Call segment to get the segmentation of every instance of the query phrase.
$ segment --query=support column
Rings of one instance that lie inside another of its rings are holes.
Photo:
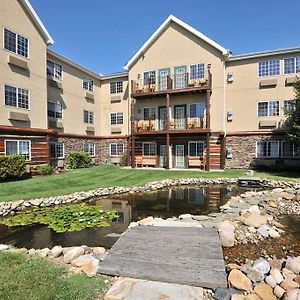
[[[207,133],[206,141],[207,145],[206,150],[206,171],[210,171],[210,133]]]
[[[131,167],[134,168],[135,168],[135,122],[134,117],[135,105],[135,101],[136,100],[132,99],[131,104],[131,119],[130,117],[131,123]]]
[[[226,153],[226,137],[227,136],[223,135],[221,137],[221,160],[220,169],[223,170],[225,169]]]
[[[167,94],[166,97],[166,114],[167,122],[166,127],[167,131],[166,140],[166,169],[168,170],[170,167],[170,157],[169,153],[170,143],[170,137],[169,133],[170,127],[170,117],[169,113],[170,109],[170,94]]]
[[[50,137],[48,134],[46,137],[47,153],[47,158],[46,156],[47,164],[50,165],[51,163],[51,159],[50,155],[51,157],[50,150]]]

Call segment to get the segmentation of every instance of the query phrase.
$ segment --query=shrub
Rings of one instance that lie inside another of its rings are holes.
[[[90,155],[84,152],[71,152],[68,157],[69,168],[73,169],[83,168],[87,168],[91,167],[92,163],[92,159]]]
[[[43,165],[45,166],[41,166],[37,167],[36,172],[38,175],[42,175],[42,176],[46,175],[50,175],[54,173],[54,167],[49,165]]]
[[[127,151],[124,151],[124,152],[121,158],[120,163],[121,166],[127,166],[127,162],[128,158]]]
[[[0,156],[0,181],[4,181],[20,179],[27,173],[26,168],[26,162],[24,157],[22,156],[13,155],[9,155],[7,156]]]

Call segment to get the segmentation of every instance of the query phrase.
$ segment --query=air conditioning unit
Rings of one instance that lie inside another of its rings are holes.
[[[231,112],[227,112],[227,121],[232,121],[233,119],[233,113]]]
[[[227,81],[229,82],[233,82],[233,78],[234,80],[233,76],[233,72],[229,72],[227,75]]]

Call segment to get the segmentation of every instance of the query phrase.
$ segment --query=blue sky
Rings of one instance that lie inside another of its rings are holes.
[[[225,1],[219,0],[199,1],[159,0],[143,1],[131,0],[119,1],[89,0],[83,1],[75,0],[30,0],[48,30],[56,42],[52,49],[98,73],[106,74],[123,70],[123,66],[167,17],[171,14],[176,16],[230,50],[235,54],[264,50],[300,46],[299,25],[300,0],[229,0]]]

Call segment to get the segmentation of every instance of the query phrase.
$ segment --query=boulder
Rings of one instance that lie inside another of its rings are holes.
[[[233,269],[240,269],[240,266],[234,263],[230,263],[226,265],[226,269],[229,271],[231,271]]]
[[[283,298],[282,297],[286,291],[278,285],[276,285],[273,291],[274,295],[279,298]]]
[[[240,294],[243,293],[234,288],[217,288],[214,295],[214,299],[221,300],[231,300],[232,295]]]
[[[247,277],[253,282],[259,282],[263,281],[265,276],[264,275],[261,271],[253,268],[249,268],[247,273]]]
[[[229,274],[228,280],[231,285],[236,288],[240,290],[250,291],[252,288],[251,280],[245,275],[240,271],[236,269],[233,269]]]
[[[294,281],[298,283],[300,286],[300,275],[297,275],[294,279]]]
[[[93,251],[95,255],[99,255],[100,256],[105,254],[106,253],[106,249],[103,247],[95,247],[94,246]]]
[[[64,259],[65,263],[69,263],[80,256],[84,254],[84,252],[85,252],[83,247],[74,247],[66,251],[65,250],[64,248]]]
[[[4,251],[9,249],[10,247],[9,246],[4,244],[0,244],[0,251]]]
[[[227,222],[221,222],[218,227],[219,236],[223,247],[234,247],[235,237],[234,231],[235,233],[235,228],[231,223]]]
[[[44,258],[48,256],[51,252],[49,248],[46,248],[42,249],[37,251],[37,252],[40,256]]]
[[[256,228],[258,228],[262,226],[262,225],[266,225],[268,220],[266,216],[264,216],[257,214],[250,214],[246,219],[245,217],[244,224],[248,226],[252,226]]]
[[[232,295],[231,300],[245,300],[245,297],[243,295],[235,294],[236,295]]]
[[[276,300],[277,298],[273,293],[273,289],[268,285],[266,283],[262,282],[255,286],[254,291],[262,300]]]
[[[283,289],[288,290],[296,289],[299,288],[299,284],[296,282],[290,279],[284,279],[281,283],[280,285]]]
[[[300,202],[300,195],[296,195],[291,199],[294,201]]]
[[[270,275],[266,277],[265,280],[268,285],[272,288],[274,288],[276,285],[277,284],[276,281],[272,275]]]
[[[282,270],[282,274],[284,278],[284,279],[288,279],[293,280],[297,275],[293,272],[291,270],[284,268]]]
[[[243,299],[248,300],[261,300],[261,298],[255,294],[249,294]]]
[[[41,198],[42,199],[37,199],[31,200],[29,201],[31,205],[38,207],[42,204],[44,200]]]
[[[259,259],[254,261],[253,266],[253,268],[260,271],[264,274],[270,273],[269,272],[271,267],[270,266],[270,265],[267,260],[261,258]]]
[[[154,219],[151,215],[151,217],[148,217],[143,219],[139,221],[138,222],[139,225],[148,226],[152,226],[154,221]]]
[[[279,232],[274,229],[270,229],[269,232],[270,237],[275,238],[279,238],[280,236],[280,234],[278,233]]]
[[[299,274],[300,272],[300,263],[296,258],[292,258],[290,257],[286,260],[286,264],[285,268],[290,270],[296,274]]]
[[[287,291],[283,299],[286,300],[299,300],[300,298],[300,289],[295,289]]]
[[[60,246],[54,246],[51,251],[52,256],[55,258],[56,258],[62,255],[63,251],[63,248]]]
[[[277,284],[280,284],[284,279],[279,269],[275,268],[272,268],[270,272],[270,275],[273,277]]]
[[[265,238],[268,238],[269,237],[269,233],[267,229],[264,227],[262,226],[258,228],[257,231],[259,234]]]
[[[71,264],[75,267],[79,267],[88,277],[92,277],[96,275],[98,270],[99,264],[99,260],[89,255],[82,255],[77,258],[73,260],[72,260]]]
[[[24,202],[24,200],[20,200],[16,201],[13,201],[10,208],[12,210],[14,210],[21,206]]]
[[[260,214],[261,211],[260,210],[258,206],[257,205],[253,205],[251,206],[250,206],[248,210],[250,212],[248,213],[255,214]]]

